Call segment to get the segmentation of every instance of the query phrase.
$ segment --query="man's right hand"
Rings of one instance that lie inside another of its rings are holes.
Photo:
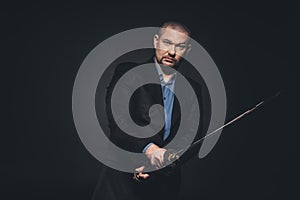
[[[164,154],[166,151],[166,149],[160,147],[154,144],[151,144],[147,149],[145,152],[145,155],[149,158],[151,165],[155,167],[156,169],[160,169],[160,168],[164,167]]]

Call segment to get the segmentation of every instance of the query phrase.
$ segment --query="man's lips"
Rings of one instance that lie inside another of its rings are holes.
[[[162,58],[167,62],[171,63],[175,63],[176,62],[175,59],[167,57]]]

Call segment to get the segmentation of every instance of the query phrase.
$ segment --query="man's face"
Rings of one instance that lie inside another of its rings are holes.
[[[156,58],[159,64],[162,64],[166,66],[172,67],[179,63],[183,55],[187,53],[190,49],[190,45],[188,45],[188,40],[189,38],[187,33],[181,32],[175,30],[170,28],[167,28],[162,30],[161,35],[155,35],[154,38],[154,46],[156,50],[155,51]]]

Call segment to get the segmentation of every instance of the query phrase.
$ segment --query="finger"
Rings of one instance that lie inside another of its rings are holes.
[[[146,179],[151,175],[147,174],[140,173],[138,174],[140,178],[145,179]]]
[[[161,156],[159,157],[160,159],[160,163],[162,167],[164,163],[164,154],[163,153],[159,155]]]
[[[155,158],[156,167],[159,167],[160,169],[161,165],[160,158],[158,156],[156,157]]]
[[[140,176],[136,173],[134,173],[133,179],[139,182],[140,182],[139,177]]]
[[[163,164],[164,160],[163,162],[164,159],[162,154],[160,153],[157,157],[158,166],[161,168],[163,167]]]
[[[152,166],[156,166],[156,163],[155,158],[152,158],[150,161],[150,162]]]
[[[135,169],[136,172],[139,173],[143,171],[145,167],[146,166],[142,166],[140,167]]]
[[[161,161],[159,157],[156,157],[155,162],[156,169],[158,169],[162,167],[162,165]]]
[[[158,167],[158,163],[157,158],[153,156],[150,161],[151,165],[155,167],[156,170]]]

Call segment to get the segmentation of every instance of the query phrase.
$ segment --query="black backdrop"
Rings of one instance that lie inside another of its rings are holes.
[[[72,89],[76,74],[83,60],[92,49],[107,38],[122,31],[138,27],[157,26],[167,20],[178,20],[187,25],[193,32],[193,36],[209,53],[219,68],[225,84],[228,101],[227,120],[281,89],[281,96],[269,104],[229,128],[225,129],[213,151],[202,160],[193,160],[184,167],[182,191],[183,199],[297,199],[299,186],[298,179],[299,136],[297,114],[297,66],[299,17],[297,5],[288,2],[250,3],[212,3],[184,4],[177,2],[155,2],[147,1],[138,3],[98,2],[76,2],[62,3],[30,2],[26,1],[22,3],[13,2],[1,6],[1,17],[3,21],[1,29],[1,48],[2,60],[1,69],[3,112],[1,139],[1,199],[85,199],[90,200],[102,165],[89,154],[79,139],[73,122],[71,105]]]

